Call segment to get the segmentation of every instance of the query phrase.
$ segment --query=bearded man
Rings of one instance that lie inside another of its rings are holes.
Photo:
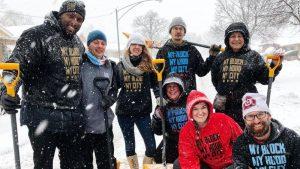
[[[242,99],[242,105],[244,122],[246,127],[243,134],[239,136],[237,140],[234,144],[233,153],[234,167],[235,169],[264,168],[282,168],[295,169],[300,168],[300,138],[298,134],[294,131],[285,127],[278,121],[272,118],[271,113],[267,104],[266,103],[266,97],[257,93],[246,93]]]

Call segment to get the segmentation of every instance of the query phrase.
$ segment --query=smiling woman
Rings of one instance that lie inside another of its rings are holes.
[[[212,104],[204,93],[199,92],[195,90],[192,90],[189,95],[187,99],[187,103],[186,110],[189,120],[186,124],[181,130],[179,140],[179,166],[177,160],[174,164],[174,169],[188,169],[192,168],[195,169],[204,168],[204,166],[208,166],[210,168],[226,168],[232,166],[233,163],[232,158],[232,147],[233,143],[242,132],[241,128],[238,125],[233,119],[226,115],[221,113],[214,113]]]
[[[225,37],[224,42],[226,45],[225,51],[219,54],[213,64],[211,70],[212,82],[215,88],[218,93],[215,98],[214,104],[214,108],[219,112],[223,112],[231,117],[243,128],[245,127],[244,120],[242,116],[242,101],[241,99],[245,93],[250,92],[257,92],[257,89],[255,85],[257,82],[265,85],[269,83],[269,78],[268,76],[269,70],[265,63],[262,56],[257,52],[250,49],[249,43],[250,39],[250,35],[247,27],[244,23],[240,22],[235,22],[230,24],[225,31]],[[281,69],[281,63],[278,64],[280,65],[275,71],[275,76],[277,76]],[[271,63],[272,69],[276,63]]]

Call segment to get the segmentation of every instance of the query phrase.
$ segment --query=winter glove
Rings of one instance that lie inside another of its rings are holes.
[[[156,101],[157,106],[160,106],[160,97],[158,97],[157,96]],[[162,106],[165,106],[167,103],[167,99],[166,101],[163,97],[162,101],[163,100]]]
[[[105,96],[102,98],[101,105],[106,112],[113,104],[114,104],[115,100],[113,97],[109,96]]]
[[[8,115],[9,114],[14,114],[18,112],[16,109],[20,108],[20,98],[17,94],[15,97],[12,97],[6,94],[6,91],[3,91],[1,96],[0,103],[2,107]]]
[[[214,109],[217,111],[221,111],[221,112],[225,111],[226,97],[227,96],[224,96],[217,94],[215,97],[213,104]]]
[[[221,49],[221,45],[218,45],[215,44],[211,45],[211,46],[209,50],[209,55],[214,57],[218,55]]]

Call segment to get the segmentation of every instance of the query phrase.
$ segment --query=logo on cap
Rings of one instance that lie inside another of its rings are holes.
[[[67,5],[67,11],[75,11],[76,5],[77,4],[73,2],[69,2]]]
[[[246,110],[250,108],[251,107],[256,105],[256,100],[251,97],[252,96],[248,96],[245,98],[245,102],[243,104],[243,110]]]

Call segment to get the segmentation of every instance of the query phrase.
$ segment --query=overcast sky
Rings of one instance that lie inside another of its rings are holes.
[[[170,21],[173,17],[180,16],[184,19],[187,25],[187,32],[193,32],[199,35],[204,33],[208,30],[214,19],[215,0],[203,1],[205,0],[162,0],[162,2],[153,1],[145,2],[131,9],[119,22],[119,28],[120,32],[132,32],[132,21],[137,16],[144,15],[148,10],[152,10],[158,12],[159,16],[167,19]],[[87,28],[100,29],[107,35],[109,43],[116,43],[116,29],[115,8],[119,9],[127,5],[140,1],[141,0],[84,0],[86,7],[86,21],[84,22],[82,30]],[[35,16],[35,23],[38,24],[43,21],[43,16],[52,10],[58,10],[63,0],[4,0],[4,3],[7,4],[7,9],[9,9],[22,12],[21,13]],[[126,38],[120,35],[122,44],[126,43]],[[119,12],[120,17],[127,9],[127,8]]]

